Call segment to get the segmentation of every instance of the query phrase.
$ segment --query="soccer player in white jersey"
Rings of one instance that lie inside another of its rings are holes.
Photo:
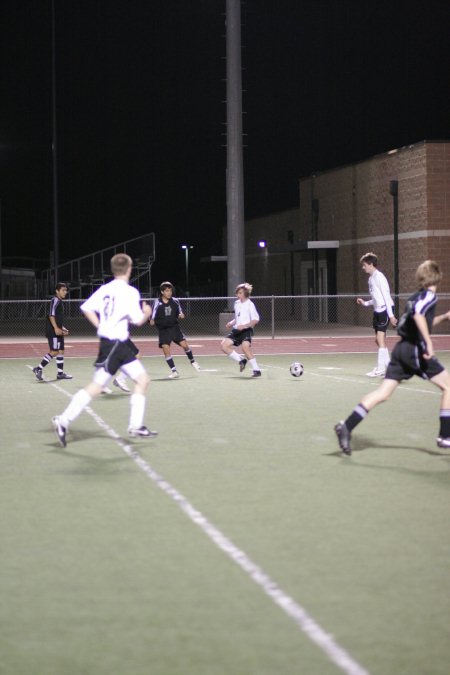
[[[81,306],[81,311],[97,330],[100,341],[98,356],[95,363],[96,369],[92,380],[85,388],[78,391],[62,414],[51,419],[60,445],[66,447],[66,433],[69,426],[103,389],[119,369],[135,382],[134,392],[130,398],[130,412],[128,432],[131,437],[155,437],[158,432],[151,431],[143,424],[146,401],[145,395],[149,382],[149,377],[140,360],[136,358],[136,349],[129,337],[129,323],[140,326],[147,322],[151,314],[151,307],[145,302],[140,303],[140,296],[137,289],[129,285],[129,281],[132,268],[132,260],[128,255],[121,253],[111,258],[111,269],[114,279],[96,290]]]
[[[226,328],[232,328],[231,332],[224,338],[221,344],[222,350],[233,360],[239,363],[241,373],[245,368],[248,361],[253,369],[252,377],[261,377],[261,371],[253,354],[251,348],[251,344],[254,328],[259,321],[260,317],[253,302],[249,299],[253,289],[252,285],[248,283],[242,283],[237,286],[235,292],[237,299],[234,306],[235,318],[230,321],[226,324]],[[234,348],[241,345],[245,356],[238,354]]]
[[[366,301],[362,298],[357,298],[357,303],[366,307],[373,306],[373,327],[375,331],[375,341],[378,347],[377,364],[373,370],[367,373],[367,377],[384,377],[390,358],[388,349],[386,345],[386,333],[389,322],[395,327],[397,324],[397,319],[393,314],[394,304],[391,296],[388,282],[385,276],[377,267],[378,263],[377,257],[374,253],[370,252],[363,255],[360,260],[362,266],[362,270],[369,275],[369,291],[371,299]]]

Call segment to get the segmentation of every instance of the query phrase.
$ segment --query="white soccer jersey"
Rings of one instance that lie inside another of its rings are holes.
[[[253,302],[249,298],[243,302],[239,300],[236,301],[234,306],[235,318],[236,322],[235,325],[244,325],[253,321],[259,321],[260,317]]]
[[[97,332],[98,336],[113,340],[126,341],[129,336],[129,323],[136,324],[140,323],[144,317],[140,304],[140,295],[137,289],[131,286],[122,279],[116,279],[98,288],[81,306],[82,311],[86,310],[95,312],[99,316],[100,322]]]
[[[371,300],[364,302],[365,306],[373,305],[374,311],[379,312],[386,310],[389,317],[393,316],[392,308],[394,304],[391,296],[388,282],[384,274],[380,271],[377,268],[374,273],[369,276],[368,284],[369,286],[369,292],[371,296]]]

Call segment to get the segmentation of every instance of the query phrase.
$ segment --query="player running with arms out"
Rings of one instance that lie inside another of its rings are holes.
[[[437,446],[443,448],[450,448],[450,374],[435,356],[433,345],[430,335],[432,328],[445,320],[450,320],[450,311],[435,317],[435,312],[437,300],[436,291],[442,276],[438,265],[435,261],[427,260],[420,265],[416,272],[417,290],[406,303],[406,310],[399,322],[397,331],[401,338],[394,348],[385,378],[378,388],[365,396],[345,421],[339,423],[334,427],[340,447],[347,456],[351,454],[350,442],[352,430],[364,420],[370,410],[380,403],[389,399],[399,384],[415,375],[429,381],[438,387],[442,392],[440,408],[440,426]]]
[[[373,306],[373,327],[375,331],[375,341],[378,347],[377,364],[373,370],[367,373],[367,377],[381,377],[385,375],[386,369],[389,362],[389,353],[386,343],[386,332],[390,321],[394,328],[397,324],[397,320],[393,313],[394,304],[391,296],[388,282],[385,276],[378,268],[378,261],[377,257],[374,253],[370,252],[363,255],[360,260],[362,266],[362,270],[370,276],[368,282],[371,299],[366,301],[362,298],[357,298],[357,303],[363,306]]]
[[[249,299],[253,289],[252,284],[246,283],[242,283],[237,286],[235,292],[237,299],[234,305],[235,318],[230,321],[226,324],[226,328],[232,328],[231,332],[224,338],[221,344],[222,351],[239,364],[241,373],[245,368],[248,361],[253,369],[252,377],[261,377],[261,371],[253,354],[251,348],[252,337],[254,332],[254,328],[259,321],[260,317],[253,302]],[[239,355],[234,348],[241,345],[245,356]]]
[[[196,371],[200,371],[200,367],[194,357],[191,349],[179,325],[179,320],[184,319],[185,317],[178,299],[173,297],[173,286],[170,281],[165,281],[160,286],[160,294],[158,300],[154,303],[150,323],[151,326],[156,325],[159,335],[159,346],[163,351],[165,359],[171,371],[169,378],[174,379],[179,377],[171,352],[170,346],[172,342],[179,345],[184,351],[190,363]]]
[[[64,283],[60,282],[56,284],[55,294],[50,303],[49,315],[46,317],[45,330],[45,334],[48,340],[49,351],[42,359],[39,365],[33,368],[33,372],[39,381],[43,381],[43,370],[56,355],[57,375],[57,380],[72,379],[72,376],[64,372],[64,337],[68,335],[69,331],[63,324],[64,318],[63,301],[66,297],[68,292],[68,286]]]
[[[132,260],[127,254],[116,254],[111,260],[111,269],[114,279],[96,290],[81,306],[81,311],[97,330],[100,341],[99,350],[95,365],[96,369],[92,380],[85,388],[78,391],[62,414],[51,419],[61,446],[66,447],[66,433],[69,426],[101,391],[120,368],[135,383],[134,392],[130,398],[130,412],[128,432],[131,437],[153,437],[158,434],[143,425],[146,401],[146,392],[149,382],[149,377],[140,360],[136,358],[136,349],[129,338],[129,322],[139,327],[148,321],[151,313],[151,307],[144,301],[141,308],[139,291],[128,284],[132,268]]]

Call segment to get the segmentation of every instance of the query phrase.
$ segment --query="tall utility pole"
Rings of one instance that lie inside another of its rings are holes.
[[[394,246],[394,283],[395,305],[395,312],[396,316],[399,316],[399,247],[398,224],[398,180],[391,180],[389,186],[389,190],[390,194],[393,198],[393,224]]]
[[[2,203],[0,198],[0,300],[3,299],[3,262],[2,241]]]
[[[236,286],[244,281],[245,269],[244,210],[243,152],[242,131],[242,86],[241,63],[241,21],[240,0],[226,0],[226,72],[227,84],[226,88],[227,108],[227,163],[226,186],[227,210],[227,283],[228,295],[234,297]]]
[[[58,189],[57,154],[57,132],[56,109],[56,33],[55,10],[55,0],[52,0],[52,153],[53,175],[53,246],[54,284],[57,282],[59,259],[59,234],[58,211]]]

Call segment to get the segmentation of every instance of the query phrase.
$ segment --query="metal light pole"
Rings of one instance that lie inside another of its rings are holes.
[[[389,186],[389,192],[393,199],[393,223],[394,245],[394,283],[395,305],[395,313],[397,317],[399,313],[399,247],[398,224],[398,180],[391,180]]]
[[[0,198],[0,300],[3,299],[3,263],[2,242],[2,203]]]
[[[186,295],[189,296],[189,250],[194,248],[194,246],[186,244],[182,245],[181,244],[181,248],[185,250],[185,265],[186,285]]]
[[[55,0],[52,0],[52,149],[53,171],[53,244],[54,285],[58,280],[59,252],[59,233],[58,210],[58,194],[57,137],[56,102],[56,29],[55,6]]]
[[[226,185],[227,213],[227,273],[228,295],[234,298],[235,286],[244,280],[245,272],[244,203],[244,181],[242,127],[242,85],[241,62],[241,23],[240,0],[226,0],[226,76],[227,82],[226,89],[227,111],[227,162]]]

